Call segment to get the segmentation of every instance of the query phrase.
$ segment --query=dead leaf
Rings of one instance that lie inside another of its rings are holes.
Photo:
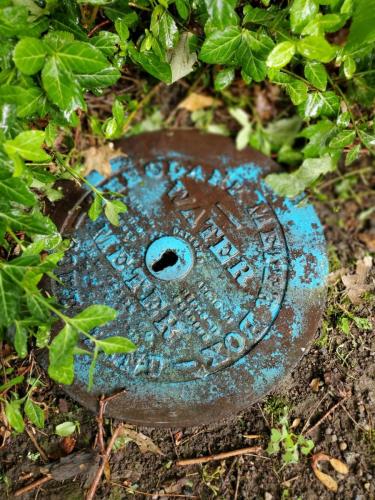
[[[341,474],[345,475],[349,473],[349,469],[347,465],[343,462],[337,459],[333,458],[332,457],[329,461],[332,466],[335,470]]]
[[[109,143],[103,146],[95,147],[91,147],[81,152],[85,159],[85,169],[84,174],[85,176],[89,173],[94,170],[96,171],[105,177],[108,177],[112,172],[111,168],[110,161],[113,157],[123,156],[124,153],[118,149],[114,149],[113,143]]]
[[[344,275],[348,273],[348,269],[346,268],[341,268],[337,270],[330,273],[329,272],[328,279],[328,284],[333,284]]]
[[[187,96],[184,100],[179,103],[178,108],[183,109],[187,109],[185,110],[192,112],[209,107],[216,106],[221,102],[212,97],[201,94],[195,93],[193,92]]]
[[[324,486],[331,491],[336,492],[337,492],[338,488],[338,485],[336,481],[329,475],[325,473],[324,473],[317,468],[313,470],[315,475]]]
[[[341,461],[330,456],[324,453],[317,453],[312,456],[312,467],[313,471],[316,476],[322,483],[328,489],[333,492],[337,492],[338,488],[337,482],[329,475],[323,472],[319,468],[319,462],[324,462],[328,461],[334,469],[338,472],[342,474],[348,474],[349,470],[346,464]]]
[[[315,378],[313,379],[312,379],[309,385],[310,385],[310,387],[313,391],[314,392],[318,392],[321,384],[321,382],[319,378]]]
[[[183,435],[182,431],[179,431],[174,434],[175,446],[179,446],[181,443],[183,436]]]
[[[367,278],[372,267],[372,257],[367,256],[362,259],[357,261],[355,274],[351,275],[347,274],[341,277],[342,281],[346,289],[347,294],[351,302],[356,305],[360,304],[362,295],[373,288],[373,285],[367,284],[366,283]]]
[[[127,442],[132,441],[136,443],[140,449],[141,453],[151,453],[158,454],[164,457],[164,454],[157,445],[155,445],[151,439],[147,436],[128,427],[123,427],[119,434],[119,439],[124,441],[121,445],[125,445]]]
[[[104,474],[107,482],[109,483],[111,478],[111,474],[110,465],[107,459],[104,466]]]
[[[375,234],[374,232],[371,232],[367,233],[361,233],[358,235],[358,239],[366,245],[367,249],[371,252],[375,252]]]
[[[290,428],[293,429],[297,428],[300,424],[301,423],[301,419],[299,418],[295,418],[292,423]]]
[[[263,437],[262,435],[256,434],[247,434],[243,435],[244,438],[249,439],[258,439]]]
[[[60,443],[60,446],[67,456],[68,455],[74,450],[76,443],[76,439],[72,436],[67,436],[62,439]]]

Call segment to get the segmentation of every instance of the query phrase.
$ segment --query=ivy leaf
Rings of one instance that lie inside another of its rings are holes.
[[[52,56],[47,61],[42,71],[42,83],[49,99],[56,105],[64,111],[71,112],[78,108],[86,108],[81,90],[72,74],[68,72],[60,59],[56,56]]]
[[[24,431],[25,425],[20,409],[21,401],[17,400],[13,400],[10,402],[6,401],[5,406],[5,414],[8,421],[10,425],[16,432],[21,433]]]
[[[175,22],[172,16],[168,12],[162,5],[157,5],[154,9],[152,13],[151,20],[151,31],[161,44],[164,49],[172,49],[176,44],[178,40],[179,36],[179,32]]]
[[[144,70],[149,73],[156,78],[167,83],[171,82],[172,76],[170,64],[163,61],[156,55],[153,52],[149,51],[141,53],[142,52],[138,52],[133,48],[129,48],[129,52],[133,60],[143,67]]]
[[[117,82],[121,75],[119,70],[113,66],[108,66],[98,72],[93,74],[77,73],[76,72],[75,76],[80,86],[86,89],[91,90],[99,89],[113,85]]]
[[[187,20],[189,16],[190,10],[189,0],[175,0],[175,3],[177,11],[179,15],[183,20]]]
[[[13,282],[9,278],[5,273],[5,272],[0,269],[0,308],[1,312],[0,317],[0,326],[10,326],[15,319],[19,308],[20,297],[17,288],[15,289]]]
[[[353,18],[347,42],[345,48],[345,53],[351,53],[357,49],[368,44],[371,44],[375,42],[375,0],[362,1],[364,0],[355,2],[355,6],[353,14]]]
[[[42,69],[47,51],[42,41],[36,38],[26,37],[19,41],[15,47],[13,59],[17,68],[23,73],[27,75],[33,75]]]
[[[304,69],[304,73],[306,78],[313,86],[322,91],[325,91],[326,89],[328,77],[326,69],[324,65],[318,62],[307,62]]]
[[[90,39],[90,44],[100,50],[106,57],[113,56],[118,49],[117,46],[120,42],[120,38],[118,34],[107,31],[100,31],[98,35],[95,36]]]
[[[269,53],[273,47],[273,42],[267,35],[260,33],[260,34],[247,30],[243,30],[241,36],[240,44],[236,53],[236,58],[239,64],[241,64],[244,72],[258,82],[262,81],[266,77],[267,71],[266,60]]]
[[[36,162],[42,162],[49,161],[51,158],[42,148],[45,138],[45,132],[38,130],[29,130],[18,134],[16,138],[12,140],[8,140],[4,142],[4,149],[10,157],[17,155],[24,159]]]
[[[61,437],[67,437],[71,435],[75,432],[77,426],[75,422],[67,421],[60,424],[55,427],[55,434]]]
[[[327,63],[331,61],[335,57],[336,53],[336,48],[332,46],[328,43],[324,37],[320,36],[309,36],[302,39],[297,42],[297,49],[299,53],[308,59],[316,60],[320,62]]]
[[[21,179],[12,177],[5,179],[0,179],[0,195],[10,201],[22,204],[26,206],[34,206],[37,200],[35,196]]]
[[[220,91],[223,90],[229,86],[232,82],[234,80],[235,74],[234,68],[228,67],[219,72],[215,75],[214,83],[214,87],[216,91]]]
[[[343,148],[352,144],[356,136],[356,132],[353,130],[344,130],[340,132],[330,141],[329,146],[332,148],[339,148],[339,149]]]
[[[73,326],[78,329],[88,332],[95,327],[103,325],[108,322],[113,320],[116,318],[117,312],[112,308],[108,306],[102,305],[91,305],[70,320]]]
[[[231,25],[223,30],[213,32],[205,41],[202,46],[199,57],[204,62],[216,64],[224,64],[234,59],[236,51],[241,41],[241,32],[239,28]]]
[[[111,201],[107,200],[106,201],[104,209],[104,212],[107,218],[114,226],[118,226],[119,224],[119,215],[127,211],[127,208],[125,204],[119,200],[115,200]]]
[[[41,429],[44,428],[45,418],[44,413],[40,406],[35,403],[29,398],[27,398],[24,406],[24,410],[26,415],[32,423]]]
[[[267,66],[273,68],[279,69],[287,65],[293,57],[295,53],[296,49],[295,47],[295,43],[290,41],[286,41],[280,43],[275,46],[268,56],[267,61]]]
[[[238,0],[204,0],[207,11],[209,18],[205,25],[205,30],[207,34],[214,30],[222,30],[230,26],[234,26],[238,24],[239,20],[237,15],[234,9],[235,9]]]
[[[74,349],[77,343],[79,335],[78,336],[78,331],[67,324],[52,341],[49,347],[49,362],[48,373],[50,377],[58,382],[65,384],[69,384],[73,383],[74,377]]]
[[[339,110],[340,102],[339,98],[333,91],[328,91],[323,93],[319,92],[310,93],[307,98],[306,102],[303,104],[304,116],[307,118],[315,118],[319,116],[324,116],[331,117],[336,116]]]
[[[301,33],[305,25],[315,17],[319,10],[319,5],[317,0],[294,0],[292,5],[290,9],[290,22],[292,30],[296,33]]]
[[[57,56],[62,62],[64,66],[74,73],[82,73],[93,74],[101,71],[108,66],[107,60],[100,50],[88,43],[78,41],[74,41],[62,47],[57,54]]]
[[[354,161],[358,159],[360,152],[361,146],[362,145],[358,144],[347,153],[345,160],[345,166],[347,166],[351,165]]]
[[[123,353],[127,353],[132,352],[137,348],[133,342],[126,338],[118,336],[110,337],[104,339],[96,340],[96,344],[106,354]]]
[[[299,105],[306,101],[308,94],[308,89],[307,85],[303,82],[296,79],[292,79],[289,83],[286,84],[286,88],[287,92],[291,99],[294,105]]]

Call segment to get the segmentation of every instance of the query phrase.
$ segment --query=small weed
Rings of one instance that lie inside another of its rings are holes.
[[[211,470],[209,465],[204,466],[202,470],[202,480],[205,485],[212,491],[213,496],[217,496],[220,490],[219,481],[222,477],[225,471],[225,465],[221,464],[213,470]]]
[[[298,463],[300,458],[299,454],[308,455],[314,447],[314,441],[307,439],[302,435],[295,435],[292,428],[289,424],[288,413],[288,408],[285,406],[283,415],[279,419],[277,428],[272,428],[270,440],[266,451],[271,455],[276,454],[282,451],[282,459],[284,466],[293,463]]]
[[[273,418],[278,419],[283,415],[285,408],[290,409],[289,404],[285,397],[277,395],[273,395],[268,397],[265,403],[264,407],[264,411]]]

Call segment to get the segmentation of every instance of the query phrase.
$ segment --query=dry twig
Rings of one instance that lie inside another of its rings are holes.
[[[21,488],[14,493],[14,496],[17,497],[25,494],[41,486],[52,479],[53,479],[51,475],[47,475],[47,476],[41,478],[26,486],[22,488]]]
[[[249,447],[235,450],[227,452],[223,452],[218,454],[214,454],[209,456],[190,459],[186,459],[177,461],[176,464],[178,466],[184,466],[197,464],[201,464],[209,462],[218,460],[222,460],[236,456],[243,455],[251,453],[256,454],[260,453],[264,449],[258,445],[254,447]]]

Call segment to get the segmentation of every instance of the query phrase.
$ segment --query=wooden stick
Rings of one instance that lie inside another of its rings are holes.
[[[304,434],[309,434],[312,432],[324,422],[322,421],[325,421],[329,415],[333,413],[337,408],[339,406],[343,403],[349,398],[347,397],[345,397],[342,399],[327,411],[323,417],[318,420],[311,428],[307,430]]]
[[[48,463],[48,457],[46,453],[41,446],[40,446],[35,437],[32,433],[32,432],[26,425],[25,429],[30,439],[39,453],[41,458],[44,463]]]
[[[222,460],[232,457],[246,454],[251,453],[256,454],[262,451],[264,449],[258,445],[254,447],[248,447],[227,452],[223,452],[218,454],[214,454],[209,456],[197,458],[180,460],[176,462],[176,466],[182,466],[198,464],[206,463],[211,461]]]
[[[118,436],[120,432],[125,426],[121,423],[115,430],[106,449],[95,477],[86,496],[86,500],[93,500],[97,489],[106,464],[109,459],[112,449]]]
[[[14,496],[17,497],[25,494],[39,487],[52,479],[52,475],[48,475],[46,476],[41,478],[26,486],[22,488],[21,488],[14,493]]]

